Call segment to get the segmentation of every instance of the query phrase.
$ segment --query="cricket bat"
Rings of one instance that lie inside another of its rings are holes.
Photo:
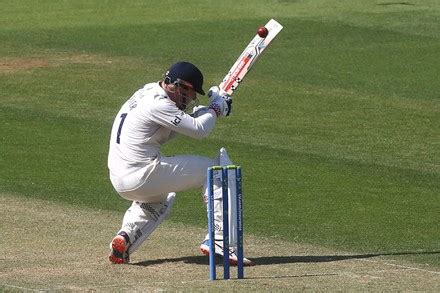
[[[223,90],[226,94],[231,95],[235,92],[245,76],[253,66],[261,54],[280,32],[283,28],[283,26],[272,18],[263,28],[261,27],[256,35],[247,46],[233,65],[219,86],[220,90]],[[265,37],[264,28],[267,29]]]

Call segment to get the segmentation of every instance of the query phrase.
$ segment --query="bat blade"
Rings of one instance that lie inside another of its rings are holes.
[[[229,95],[232,95],[237,89],[245,76],[250,70],[253,66],[259,57],[263,52],[279,33],[283,28],[283,26],[275,20],[271,19],[265,26],[268,31],[268,35],[264,38],[260,37],[257,33],[256,35],[247,46],[233,65],[221,83],[220,82],[219,88]]]

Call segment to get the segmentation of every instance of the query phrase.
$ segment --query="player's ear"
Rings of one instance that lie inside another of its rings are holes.
[[[169,91],[173,91],[175,89],[175,85],[166,81],[166,79],[163,79],[161,85],[162,83],[162,87],[166,90]]]
[[[173,83],[169,83],[171,84],[167,84],[168,90],[174,92],[176,91],[177,85]]]

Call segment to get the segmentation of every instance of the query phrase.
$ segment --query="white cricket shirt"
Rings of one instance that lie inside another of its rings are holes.
[[[183,134],[195,138],[204,138],[213,130],[217,118],[213,111],[209,111],[195,118],[178,109],[175,103],[170,99],[159,83],[149,83],[135,93],[128,101],[123,104],[114,121],[111,133],[108,160],[108,166],[110,173],[110,178],[116,190],[122,192],[136,189],[144,182],[160,161],[160,147],[169,140],[177,133]]]

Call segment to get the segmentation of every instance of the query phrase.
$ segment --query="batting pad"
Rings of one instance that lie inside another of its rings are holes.
[[[165,202],[159,203],[147,203],[133,202],[130,208],[126,212],[124,216],[122,229],[118,232],[125,232],[129,237],[131,244],[128,249],[129,254],[133,253],[154,231],[166,218],[170,212],[176,195],[175,193],[169,193]]]
[[[229,220],[229,245],[236,247],[237,243],[237,206],[236,201],[237,203],[236,190],[236,176],[235,169],[229,169],[228,172],[228,198],[229,206],[228,210]],[[233,165],[233,163],[224,147],[222,147],[219,152],[219,162],[222,167]],[[221,176],[220,172],[216,172],[219,179],[220,181]]]
[[[235,169],[229,169],[228,172],[228,208],[229,245],[235,247],[236,247],[237,243],[237,209],[236,182],[236,178]],[[222,209],[223,199],[222,201],[223,196],[221,186],[222,174],[222,170],[214,170],[214,177],[216,182],[214,191],[215,207],[214,206],[216,216],[215,217],[215,223],[216,227],[221,227],[220,231],[216,229],[216,239],[223,239],[222,233],[223,229],[223,214]]]
[[[237,208],[237,204],[236,181],[236,176],[235,169],[230,169],[232,170],[228,170],[228,197],[229,207],[228,211],[229,219],[229,245],[235,247],[237,246],[237,215],[238,213]]]

